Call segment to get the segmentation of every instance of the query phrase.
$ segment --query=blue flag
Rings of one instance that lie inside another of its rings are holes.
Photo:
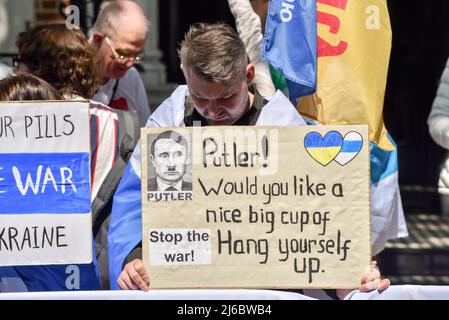
[[[316,10],[316,0],[292,0],[276,1],[270,0],[262,49],[262,58],[277,70],[283,74],[287,81],[290,99],[294,101],[298,98],[315,92],[317,75],[316,69],[317,63],[317,33]]]

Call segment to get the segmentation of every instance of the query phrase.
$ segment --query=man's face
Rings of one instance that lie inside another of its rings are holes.
[[[192,99],[196,109],[201,116],[205,118],[210,125],[231,125],[241,118],[249,108],[248,93],[248,85],[252,80],[248,82],[248,79],[238,79],[227,85],[218,83],[208,82],[199,77],[191,70],[187,70],[186,79],[188,88]]]
[[[96,55],[98,62],[100,76],[105,81],[112,79],[123,77],[128,70],[135,64],[132,58],[119,61],[116,56],[118,55],[122,55],[126,57],[135,57],[142,53],[145,46],[146,36],[146,32],[133,32],[124,28],[110,36],[107,35],[108,39],[106,41],[106,35],[96,33],[94,36],[94,40],[97,48]]]
[[[186,147],[178,143],[171,139],[160,139],[155,143],[154,150],[154,156],[151,157],[152,163],[155,168],[157,176],[166,183],[172,184],[182,179],[186,171],[187,155]]]

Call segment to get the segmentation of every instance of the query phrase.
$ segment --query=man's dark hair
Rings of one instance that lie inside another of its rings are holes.
[[[179,144],[180,144],[186,148],[187,154],[189,153],[189,149],[187,141],[184,136],[177,132],[172,130],[161,132],[151,144],[151,155],[155,156],[154,155],[156,142],[161,139],[169,139],[174,141]]]
[[[10,76],[0,81],[0,101],[16,101],[39,100],[65,100],[58,91],[45,81],[33,75],[24,73],[14,76]]]

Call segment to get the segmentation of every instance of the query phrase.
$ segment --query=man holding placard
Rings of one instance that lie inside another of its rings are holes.
[[[180,47],[181,67],[187,81],[187,86],[180,86],[173,93],[153,114],[147,123],[147,127],[187,127],[195,125],[210,126],[220,125],[225,126],[292,126],[305,125],[304,121],[284,95],[279,91],[268,101],[261,96],[251,84],[254,78],[254,65],[248,63],[244,45],[232,28],[224,24],[211,25],[199,24],[191,27]],[[141,178],[141,152],[139,144],[135,150],[114,198],[113,210],[109,237],[111,288],[149,290],[149,276],[142,261],[142,238],[146,239],[147,235],[142,236]],[[198,238],[207,242],[209,238],[208,232],[201,232],[197,229],[168,234],[161,231],[149,233],[152,239],[163,242],[179,242],[187,238]],[[378,270],[373,269],[362,279],[359,290],[385,289],[389,284],[389,280],[381,281]],[[258,161],[262,163],[266,152],[241,153],[233,159],[236,166],[251,166]],[[204,142],[211,144],[210,155],[220,145],[212,139]],[[226,164],[228,151],[223,149],[221,162]],[[215,219],[219,216],[223,216],[224,212],[211,214],[209,219]],[[194,260],[192,256],[177,256],[178,261],[185,259]],[[239,217],[236,213],[230,219],[234,222],[239,223]],[[343,297],[348,291],[341,290],[337,296]],[[238,145],[234,144],[234,154],[237,154]],[[259,245],[259,253],[263,251]],[[144,145],[145,152],[148,147]]]

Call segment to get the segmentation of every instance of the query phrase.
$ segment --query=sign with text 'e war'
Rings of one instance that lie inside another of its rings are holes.
[[[44,102],[0,102],[0,266],[38,265],[88,263],[92,262],[92,237],[90,203],[90,169],[89,104],[85,102]]]
[[[142,219],[143,258],[150,275],[152,288],[358,288],[361,278],[369,269],[371,257],[369,179],[369,146],[367,125],[352,126],[238,127],[149,128],[142,129]]]

